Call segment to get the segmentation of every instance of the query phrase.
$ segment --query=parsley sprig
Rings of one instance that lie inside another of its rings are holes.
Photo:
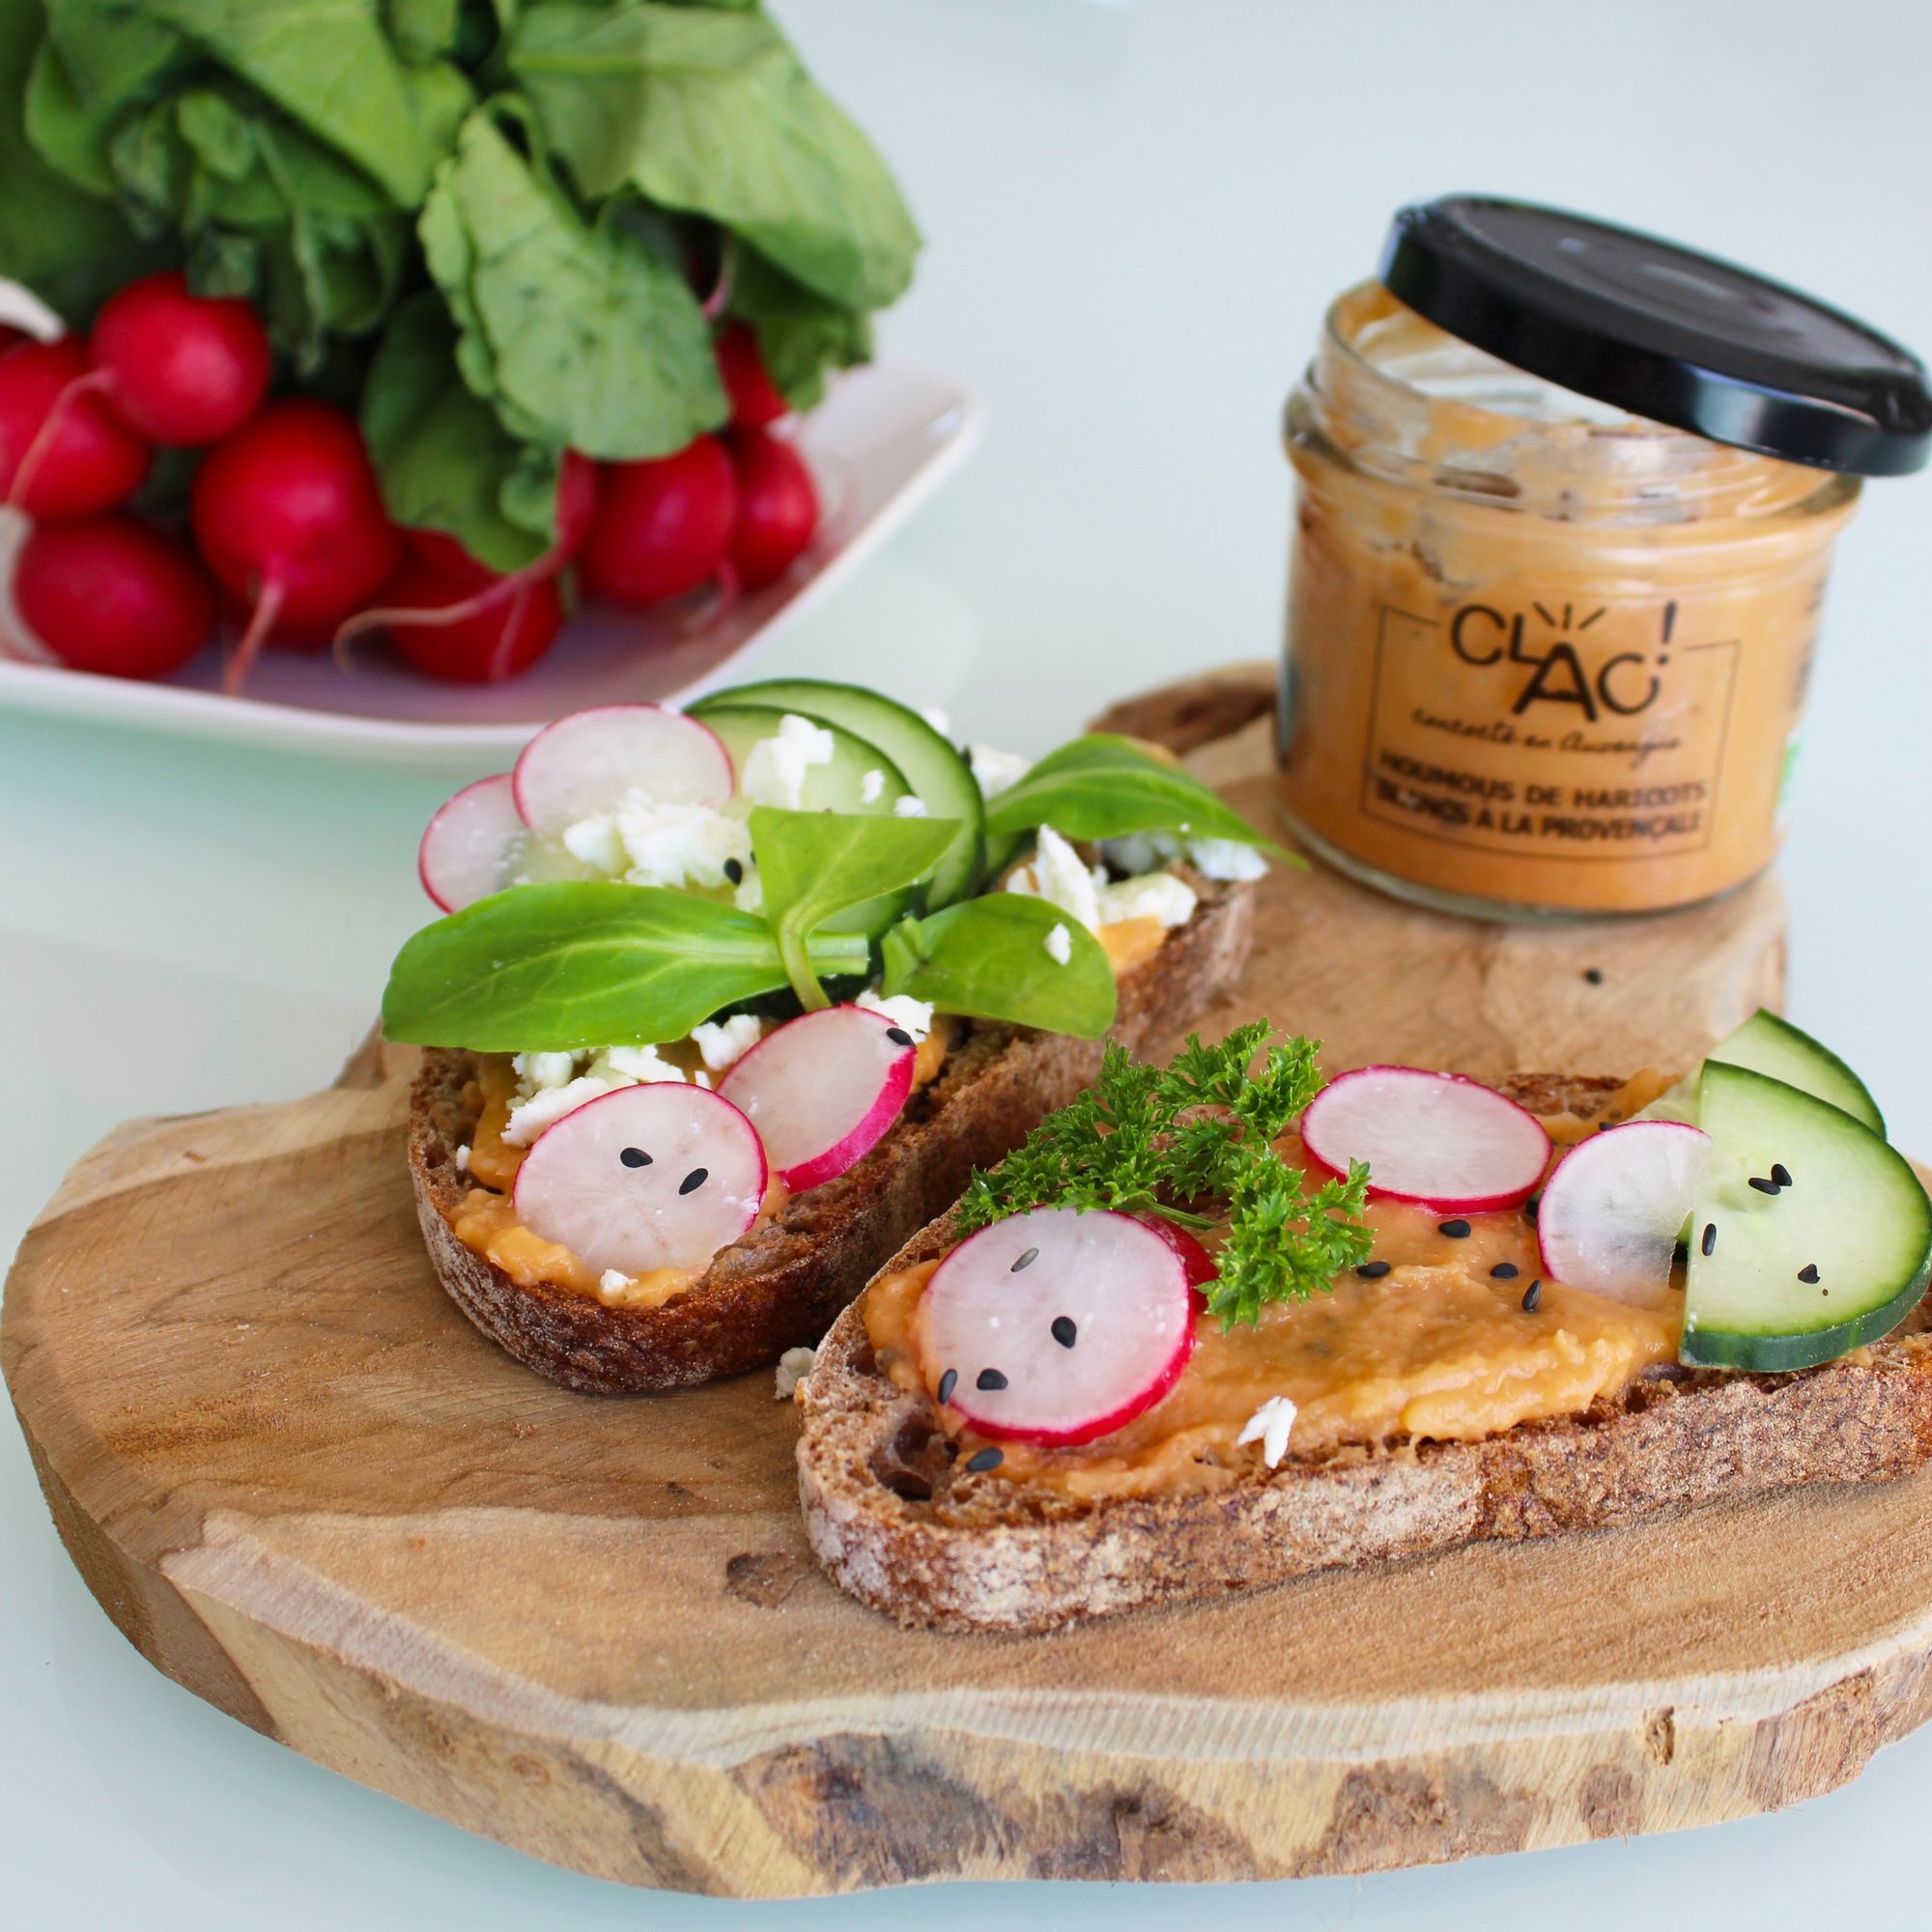
[[[1348,1177],[1304,1191],[1304,1173],[1285,1163],[1273,1146],[1321,1088],[1317,1043],[1299,1036],[1276,1040],[1265,1019],[1240,1028],[1209,1046],[1193,1035],[1167,1068],[1143,1065],[1109,1041],[1096,1086],[1041,1122],[996,1169],[975,1173],[956,1211],[961,1234],[1040,1206],[1158,1213],[1186,1227],[1212,1228],[1221,1217],[1200,1211],[1201,1202],[1224,1203],[1229,1228],[1207,1302],[1225,1327],[1256,1321],[1264,1304],[1331,1289],[1336,1275],[1367,1259],[1373,1237],[1362,1224],[1368,1169],[1354,1162]]]

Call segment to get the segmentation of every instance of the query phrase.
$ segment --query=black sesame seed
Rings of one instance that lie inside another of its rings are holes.
[[[976,1387],[981,1392],[993,1392],[1006,1389],[1008,1385],[1008,1378],[1004,1373],[994,1368],[981,1369],[976,1379]]]
[[[1780,1191],[1779,1185],[1775,1179],[1758,1177],[1750,1177],[1747,1183],[1751,1188],[1769,1196],[1776,1196]]]
[[[943,1373],[938,1384],[937,1393],[938,1402],[943,1406],[950,1402],[957,1381],[957,1371],[950,1368]]]
[[[1540,1278],[1531,1281],[1521,1299],[1520,1306],[1524,1312],[1535,1313],[1540,1308],[1542,1282]]]
[[[1064,1348],[1070,1349],[1075,1346],[1077,1338],[1077,1325],[1071,1318],[1061,1316],[1054,1319],[1050,1326],[1050,1332],[1054,1340]]]
[[[1819,1269],[1815,1264],[1809,1264],[1800,1270],[1797,1279],[1808,1285],[1816,1285],[1819,1280]]]
[[[680,1196],[688,1195],[703,1185],[708,1178],[708,1170],[700,1166],[688,1174],[680,1183],[678,1190]]]
[[[1594,966],[1584,970],[1582,977],[1590,985],[1602,985],[1605,981],[1605,975],[1602,969]]]
[[[1378,1279],[1388,1274],[1391,1270],[1391,1264],[1386,1261],[1371,1261],[1357,1266],[1354,1271],[1357,1276],[1364,1279]]]
[[[621,1151],[619,1158],[622,1164],[628,1168],[637,1169],[651,1165],[651,1156],[642,1150],[633,1147],[626,1147]]]
[[[1700,1243],[1700,1251],[1703,1256],[1708,1257],[1714,1253],[1717,1242],[1718,1230],[1715,1223],[1709,1223],[1704,1227]]]
[[[970,1473],[984,1473],[998,1467],[1004,1459],[1004,1451],[997,1446],[990,1445],[978,1451],[968,1459],[964,1468]]]
[[[888,1028],[887,1037],[900,1046],[911,1046],[915,1044],[912,1035],[905,1029],[895,1025]]]
[[[1036,1246],[1027,1248],[1012,1264],[1009,1271],[1016,1273],[1023,1270],[1037,1259],[1039,1249]]]
[[[1492,1278],[1507,1280],[1516,1278],[1520,1271],[1516,1264],[1505,1261],[1494,1265],[1490,1271]]]
[[[1467,1237],[1471,1232],[1471,1225],[1466,1219],[1457,1218],[1444,1221],[1438,1224],[1438,1232],[1454,1240]]]
[[[1780,1188],[1785,1188],[1793,1185],[1792,1176],[1782,1163],[1774,1163],[1771,1169],[1770,1179]]]
[[[734,886],[742,883],[744,876],[743,863],[734,857],[726,859],[723,868],[725,878]]]

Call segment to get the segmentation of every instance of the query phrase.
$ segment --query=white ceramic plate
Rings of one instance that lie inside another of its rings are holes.
[[[373,648],[349,671],[325,655],[265,652],[241,698],[220,694],[220,654],[213,644],[170,679],[143,684],[0,658],[0,707],[144,724],[178,733],[265,747],[306,749],[356,761],[426,772],[469,772],[490,761],[502,766],[542,724],[580,707],[623,700],[681,701],[738,676],[754,650],[853,567],[955,468],[978,440],[978,405],[954,381],[905,360],[888,359],[842,376],[798,432],[819,483],[825,515],[812,546],[786,578],[741,601],[711,624],[694,628],[689,608],[660,614],[596,604],[582,610],[546,658],[522,676],[497,686],[472,687],[421,679]]]

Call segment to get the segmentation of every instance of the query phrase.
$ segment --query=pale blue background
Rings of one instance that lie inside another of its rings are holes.
[[[1369,270],[1396,203],[1456,188],[1515,190],[1655,227],[1785,275],[1932,350],[1932,131],[1918,99],[1932,63],[1932,9],[1909,0],[1781,7],[1738,0],[1552,5],[1549,0],[1387,0],[1310,7],[1286,0],[780,0],[815,67],[893,158],[933,242],[889,340],[963,377],[988,406],[982,453],[868,570],[773,650],[769,668],[859,675],[950,706],[961,729],[1037,751],[1115,692],[1274,645],[1288,491],[1275,419],[1328,296]],[[1716,1831],[1388,1876],[1223,1890],[951,1888],[773,1909],[628,1892],[542,1866],[351,1785],[237,1726],[155,1674],[111,1630],[61,1555],[13,1428],[0,1424],[0,1920],[18,1927],[981,1927],[1299,1926],[1585,1928],[1750,1920],[1760,1927],[1925,1923],[1918,1844],[1932,1789],[1932,1735],[1887,1753],[1856,1787],[1788,1814]],[[422,916],[411,853],[440,784],[32,719],[0,722],[0,1255],[83,1148],[122,1116],[297,1094],[326,1081],[368,1022],[392,948]],[[1794,903],[1793,1010],[1871,1075],[1905,1145],[1932,1151],[1932,1044],[1923,1024],[1927,537],[1932,480],[1876,486],[1840,559],[1787,870]]]

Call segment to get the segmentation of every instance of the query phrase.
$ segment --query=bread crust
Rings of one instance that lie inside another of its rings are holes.
[[[1082,1500],[955,1464],[932,1402],[878,1375],[857,1302],[836,1321],[799,1393],[805,1421],[796,1456],[806,1529],[817,1557],[842,1589],[909,1626],[948,1631],[1044,1632],[1077,1619],[1271,1585],[1310,1572],[1409,1558],[1478,1540],[1514,1540],[1611,1527],[1717,1499],[1811,1483],[1885,1480],[1912,1473],[1932,1459],[1932,1346],[1922,1303],[1890,1337],[1850,1358],[1790,1375],[1748,1375],[1669,1368],[1577,1417],[1522,1425],[1476,1442],[1405,1442],[1257,1471],[1227,1489],[1187,1494]],[[1503,1085],[1534,1112],[1595,1114],[1618,1082],[1531,1075]],[[949,1220],[919,1235],[889,1266],[931,1259],[951,1243]]]
[[[958,1198],[974,1167],[993,1164],[1046,1114],[1070,1101],[1098,1072],[1102,1043],[977,1023],[883,1141],[849,1172],[790,1201],[779,1215],[723,1252],[690,1291],[655,1308],[619,1307],[547,1283],[526,1288],[456,1238],[449,1220],[471,1184],[456,1166],[456,1151],[474,1133],[475,1116],[463,1097],[479,1057],[456,1050],[426,1050],[411,1097],[408,1158],[423,1236],[437,1275],[453,1301],[482,1332],[537,1374],[580,1393],[620,1394],[675,1388],[770,1364],[788,1348],[817,1342],[835,1316],[895,1250]],[[1252,934],[1253,889],[1201,882],[1195,916],[1145,964],[1123,976],[1114,1037],[1137,1052],[1182,1029],[1238,980]]]

